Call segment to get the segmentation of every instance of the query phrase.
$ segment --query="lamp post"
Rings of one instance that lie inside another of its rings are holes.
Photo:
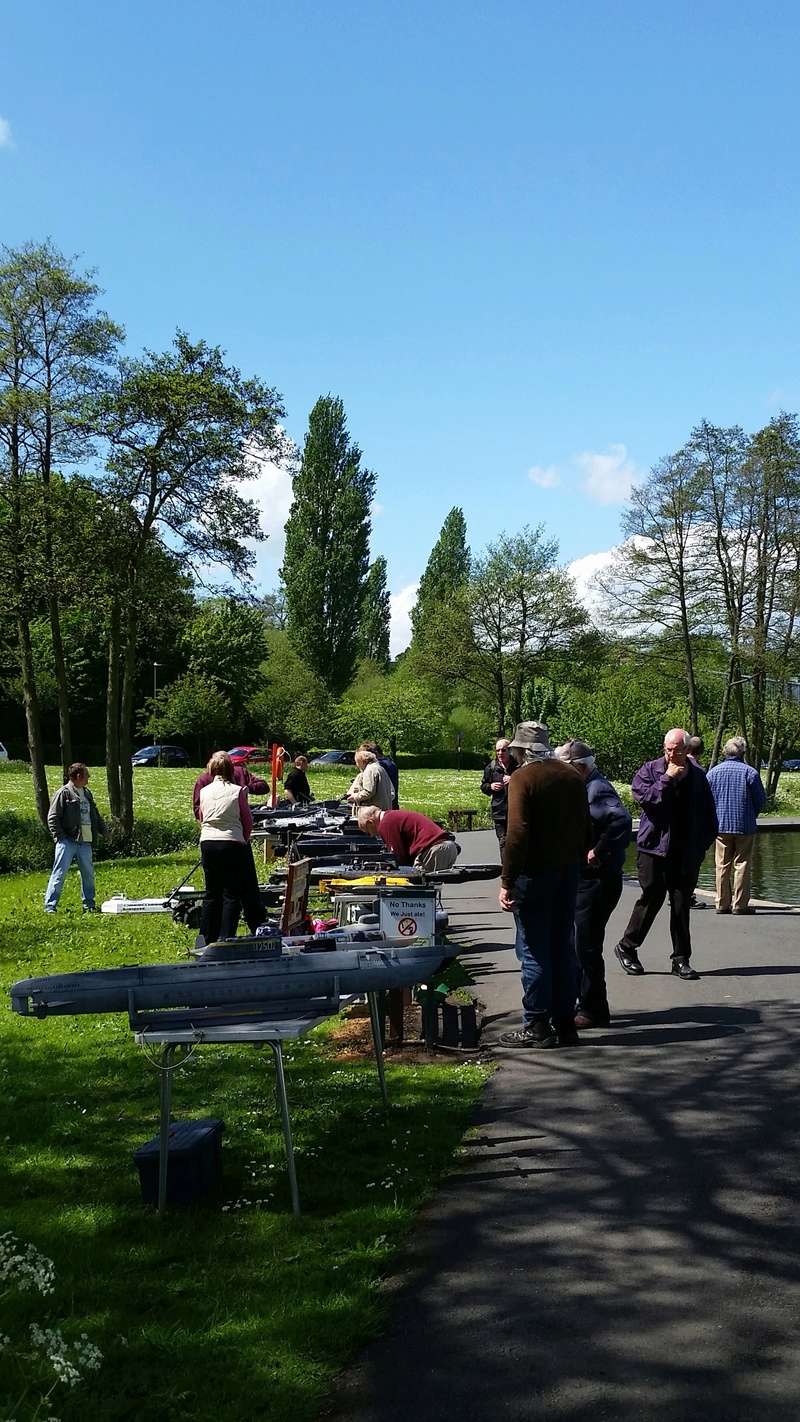
[[[155,705],[157,698],[157,669],[162,665],[156,661],[153,661],[153,693],[154,713],[155,715]],[[158,760],[159,768],[161,765],[161,754],[160,741],[156,737],[156,744],[159,751]]]

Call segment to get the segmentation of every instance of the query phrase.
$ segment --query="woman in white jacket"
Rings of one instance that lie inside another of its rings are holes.
[[[235,937],[241,908],[251,934],[265,919],[250,843],[253,821],[247,797],[247,788],[234,782],[234,766],[226,752],[215,752],[207,764],[207,771],[213,778],[200,792],[199,818],[201,823],[200,848],[206,891],[200,923],[200,933],[206,942]]]
[[[375,754],[361,747],[355,751],[355,762],[359,772],[348,789],[347,798],[356,808],[375,806],[382,810],[392,809],[394,798],[394,791],[389,775],[379,763]]]

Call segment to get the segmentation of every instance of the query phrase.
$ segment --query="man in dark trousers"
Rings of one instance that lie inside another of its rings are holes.
[[[555,750],[556,757],[571,765],[581,776],[586,787],[591,823],[591,843],[581,868],[575,911],[575,945],[581,976],[575,1026],[579,1030],[610,1025],[610,1017],[603,952],[606,925],[622,893],[625,854],[631,838],[632,819],[614,787],[597,769],[593,749],[579,739],[572,739]]]
[[[614,952],[625,973],[638,976],[645,972],[637,954],[667,895],[670,903],[670,931],[672,943],[672,972],[683,979],[698,979],[698,975],[691,965],[690,907],[702,860],[717,834],[717,819],[714,801],[705,773],[688,755],[689,736],[685,730],[675,727],[664,736],[664,756],[644,764],[637,772],[630,788],[641,813],[637,842],[637,867],[641,893],[635,904],[626,930]]]
[[[577,989],[577,964],[573,944],[573,926],[579,871],[591,839],[586,790],[581,777],[573,768],[552,756],[547,727],[534,721],[518,724],[510,748],[521,763],[508,786],[508,820],[499,898],[501,909],[514,913],[517,933],[515,946],[521,969],[523,1017],[522,1028],[504,1033],[498,1043],[505,1047],[540,1048],[566,1047],[578,1044],[574,1018]]]
[[[517,763],[510,754],[509,747],[510,743],[507,738],[501,738],[496,741],[495,752],[495,759],[485,767],[480,787],[480,792],[491,797],[490,812],[495,832],[497,836],[501,855],[505,846],[508,806],[508,785],[513,771],[517,769]]]

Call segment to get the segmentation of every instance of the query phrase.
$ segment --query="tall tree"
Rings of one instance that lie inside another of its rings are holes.
[[[245,540],[261,539],[256,506],[239,489],[257,470],[247,448],[282,454],[282,437],[277,421],[284,413],[278,394],[257,379],[243,379],[238,370],[225,364],[222,351],[178,332],[171,350],[122,362],[117,388],[100,402],[103,431],[111,447],[102,488],[115,517],[106,537],[114,551],[117,573],[111,596],[109,648],[107,763],[110,808],[126,835],[134,823],[131,751],[142,567],[151,543],[160,536],[179,553],[189,568],[215,561],[240,579],[247,576],[255,556]]]
[[[31,471],[34,454],[29,435],[29,417],[34,401],[28,389],[27,355],[28,347],[26,324],[30,316],[23,303],[16,300],[16,282],[10,277],[0,284],[0,589],[4,609],[13,620],[36,808],[41,821],[46,824],[49,798],[31,634],[31,620],[38,611],[42,591],[41,542],[39,535],[39,487]]]
[[[411,614],[414,643],[418,644],[423,641],[432,622],[451,598],[466,586],[470,571],[470,555],[466,540],[466,524],[462,508],[455,506],[449,512],[444,521],[439,537],[434,545],[420,581],[416,603]]]
[[[48,241],[41,244],[28,243],[17,249],[4,249],[0,269],[0,342],[13,318],[21,335],[25,400],[18,410],[29,452],[31,472],[41,481],[40,528],[45,597],[50,622],[57,697],[62,765],[65,772],[72,759],[68,678],[61,626],[61,590],[63,581],[55,554],[55,517],[53,488],[55,472],[91,453],[92,430],[87,401],[108,381],[112,359],[122,335],[121,328],[95,306],[99,290],[90,273],[82,273]]]
[[[597,579],[606,596],[607,609],[622,630],[642,636],[665,631],[674,635],[685,677],[692,732],[698,731],[698,697],[695,666],[694,638],[707,627],[706,585],[703,562],[703,517],[701,499],[701,479],[691,453],[684,449],[657,462],[645,483],[634,488],[621,523],[626,540],[610,570]]]
[[[358,637],[358,654],[360,659],[371,661],[387,670],[390,662],[390,638],[391,604],[387,583],[387,563],[385,557],[380,556],[370,564],[364,585],[361,607],[361,616]]]
[[[541,526],[515,535],[503,535],[473,562],[469,582],[431,613],[430,624],[417,654],[417,664],[424,674],[436,675],[493,708],[497,733],[503,734],[507,726],[521,720],[535,691],[534,678],[564,673],[571,658],[587,654],[588,615],[578,601],[572,579],[558,563],[558,544],[545,538]]]
[[[293,478],[293,500],[286,528],[286,545],[281,577],[286,590],[288,635],[292,644],[322,679],[332,696],[341,694],[352,679],[358,654],[359,622],[369,559],[370,507],[375,491],[375,473],[361,467],[361,451],[349,438],[342,399],[330,395],[319,398],[311,411],[301,462]]]

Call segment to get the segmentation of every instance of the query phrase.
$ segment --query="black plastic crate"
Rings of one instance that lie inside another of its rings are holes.
[[[167,1189],[167,1204],[193,1204],[217,1192],[221,1186],[222,1174],[222,1138],[224,1123],[219,1119],[208,1118],[199,1120],[171,1122],[169,1132]],[[143,1202],[155,1206],[158,1202],[158,1185],[160,1142],[158,1135],[135,1150],[133,1158],[138,1170]]]

